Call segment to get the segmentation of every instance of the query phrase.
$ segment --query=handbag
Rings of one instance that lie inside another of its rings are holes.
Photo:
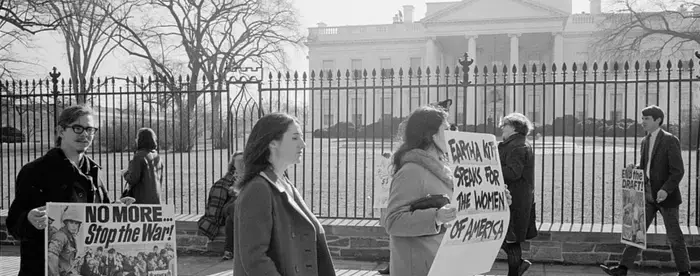
[[[435,208],[439,209],[450,203],[450,199],[444,194],[439,194],[433,195],[429,194],[426,196],[418,199],[410,203],[410,211],[420,210],[427,209]]]

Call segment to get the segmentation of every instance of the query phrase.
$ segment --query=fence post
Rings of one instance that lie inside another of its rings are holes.
[[[463,95],[463,104],[462,106],[463,110],[462,114],[463,118],[461,118],[463,127],[461,129],[459,126],[459,122],[457,122],[458,128],[462,131],[467,131],[466,127],[467,127],[467,106],[468,85],[472,83],[469,79],[470,66],[475,61],[469,58],[468,52],[463,53],[463,57],[458,60],[459,63],[462,67],[463,81],[462,79]],[[474,119],[475,123],[474,125],[477,126],[476,120],[476,116]],[[474,105],[476,109],[476,102]],[[455,100],[458,101],[459,97]],[[456,113],[460,113],[457,110]]]
[[[56,67],[53,67],[53,72],[49,72],[49,74],[52,80],[51,80],[53,84],[53,88],[52,92],[54,100],[53,102],[54,120],[54,126],[56,126],[57,122],[57,115],[58,117],[57,110],[57,104],[58,104],[57,100],[59,92],[58,91],[58,77],[60,77],[61,73],[57,71]]]
[[[700,122],[698,122],[698,132],[696,144],[697,149],[696,150],[696,189],[700,189],[700,186],[697,184],[700,183]],[[700,226],[700,198],[696,198],[696,226]],[[695,56],[700,60],[700,51],[695,51]],[[696,78],[700,81],[700,74]],[[698,193],[696,190],[696,196]],[[690,225],[690,221],[688,224]],[[689,197],[690,199],[690,194]]]

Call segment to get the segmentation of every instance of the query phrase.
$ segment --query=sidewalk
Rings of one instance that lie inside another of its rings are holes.
[[[220,257],[216,256],[188,256],[178,256],[178,271],[180,276],[232,276],[232,261],[221,261]],[[534,264],[525,275],[532,276],[538,276],[542,275],[551,276],[590,276],[606,275],[596,266],[570,266],[546,264]],[[344,275],[380,275],[376,271],[386,266],[386,264],[382,264],[367,262],[362,262],[339,260],[334,261],[339,276]],[[18,246],[3,246],[0,250],[0,276],[12,276],[17,275],[20,261]],[[649,276],[653,275],[674,276],[678,273],[668,269],[646,269],[646,271],[630,271],[629,275]],[[490,272],[483,275],[507,275],[507,264],[504,262],[496,262]]]

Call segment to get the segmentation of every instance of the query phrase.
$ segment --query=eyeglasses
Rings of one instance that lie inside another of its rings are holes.
[[[87,127],[80,125],[74,124],[76,125],[66,126],[72,129],[74,133],[78,134],[82,134],[83,132],[87,132],[88,135],[92,135],[96,133],[98,130],[98,128],[92,127]]]

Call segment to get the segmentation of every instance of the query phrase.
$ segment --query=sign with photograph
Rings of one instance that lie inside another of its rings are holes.
[[[451,201],[451,205],[457,208],[457,218],[448,228],[429,272],[429,276],[458,275],[475,275],[490,271],[504,240],[509,226],[510,214],[509,208],[506,198],[506,188],[502,174],[496,139],[494,135],[489,134],[449,131],[445,131],[446,144],[449,148],[448,156],[453,175],[454,191]]]
[[[50,276],[73,275],[138,275],[177,275],[176,236],[173,205],[145,205],[62,203],[47,203],[47,215],[50,223],[45,232],[47,242],[45,248],[45,275]]]
[[[622,169],[622,192],[623,214],[623,222],[621,236],[621,243],[637,247],[642,249],[646,249],[646,221],[644,171],[642,170],[632,170],[628,173],[627,169]]]

